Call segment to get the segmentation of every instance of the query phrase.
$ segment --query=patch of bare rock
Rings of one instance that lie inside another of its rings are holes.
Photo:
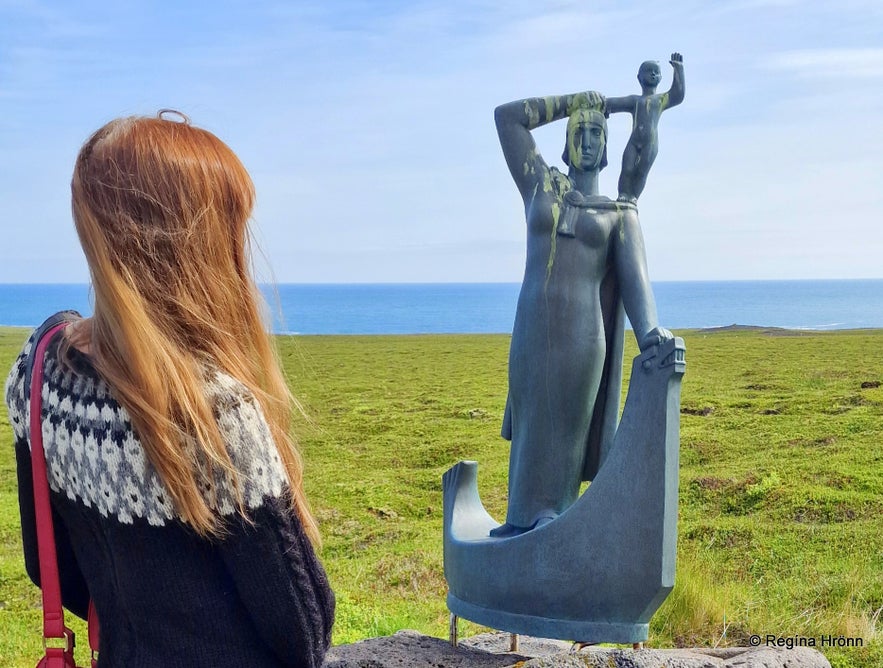
[[[574,652],[570,643],[520,636],[517,652],[509,652],[510,635],[503,633],[488,633],[461,640],[458,647],[452,647],[447,641],[406,630],[393,635],[332,647],[322,668],[831,668],[830,664],[821,653],[811,648],[801,647],[790,649],[774,647],[736,648],[633,649],[590,646]]]

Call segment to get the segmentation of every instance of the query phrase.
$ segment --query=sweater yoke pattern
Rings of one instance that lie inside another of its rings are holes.
[[[58,341],[53,341],[48,348],[44,364],[42,433],[51,490],[124,524],[132,524],[136,518],[144,519],[152,526],[161,526],[177,518],[171,498],[132,427],[128,412],[114,398],[109,387],[95,372],[84,355],[73,350],[79,368],[75,370],[58,361]],[[224,372],[213,370],[207,373],[206,390],[233,465],[240,475],[240,484],[246,508],[257,509],[266,497],[279,498],[286,488],[287,477],[264,416],[252,393],[241,383]],[[28,442],[30,412],[28,390],[24,385],[27,359],[34,344],[32,336],[26,343],[7,380],[5,390],[10,422],[17,440]],[[232,483],[223,471],[217,470],[211,477],[203,476],[200,484],[205,500],[223,517],[237,513]]]

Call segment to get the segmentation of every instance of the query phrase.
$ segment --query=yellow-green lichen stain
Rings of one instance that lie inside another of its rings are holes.
[[[551,211],[553,222],[551,233],[549,257],[547,263],[546,274],[544,288],[547,287],[550,280],[555,258],[557,246],[557,236],[560,214],[560,207],[557,201],[551,204]]]
[[[535,146],[527,151],[523,165],[523,172],[526,177],[529,174],[535,174],[535,167],[538,157],[538,153]]]
[[[531,129],[536,128],[539,124],[540,114],[537,106],[532,100],[524,100],[524,111],[528,121],[528,128]]]
[[[546,115],[545,113],[545,119],[547,123],[552,121],[559,106],[559,97],[555,96],[547,96],[542,99],[544,99]]]

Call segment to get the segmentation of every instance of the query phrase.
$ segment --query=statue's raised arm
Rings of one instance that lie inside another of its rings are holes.
[[[495,109],[495,121],[501,146],[510,172],[526,203],[538,185],[542,186],[547,179],[549,167],[538,151],[530,131],[542,125],[569,117],[578,108],[591,108],[603,110],[604,100],[600,93],[589,91],[559,96],[534,97],[502,104]]]
[[[676,52],[671,54],[670,64],[673,68],[673,80],[672,85],[667,95],[666,108],[672,107],[680,104],[684,100],[685,94],[684,67],[682,54]]]

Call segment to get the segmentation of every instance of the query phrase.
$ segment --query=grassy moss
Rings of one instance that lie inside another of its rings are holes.
[[[680,523],[678,574],[675,590],[652,621],[651,646],[745,644],[750,633],[816,637],[826,634],[863,637],[865,648],[824,649],[835,667],[883,666],[880,618],[883,605],[883,452],[880,447],[883,424],[883,331],[812,332],[763,331],[679,332],[687,341],[687,370],[682,389]],[[508,336],[448,336],[282,337],[279,351],[292,387],[305,408],[295,427],[305,456],[307,488],[324,536],[323,558],[338,596],[336,644],[410,627],[440,637],[447,633],[441,538],[441,474],[460,458],[480,461],[481,496],[491,514],[504,516],[508,446],[498,435],[506,396]],[[0,420],[0,666],[32,665],[38,649],[38,594],[27,580],[21,563],[12,451],[5,411]],[[22,342],[24,331],[0,330],[0,368],[7,369]],[[479,629],[461,621],[462,635]],[[629,340],[627,358],[637,353]]]

